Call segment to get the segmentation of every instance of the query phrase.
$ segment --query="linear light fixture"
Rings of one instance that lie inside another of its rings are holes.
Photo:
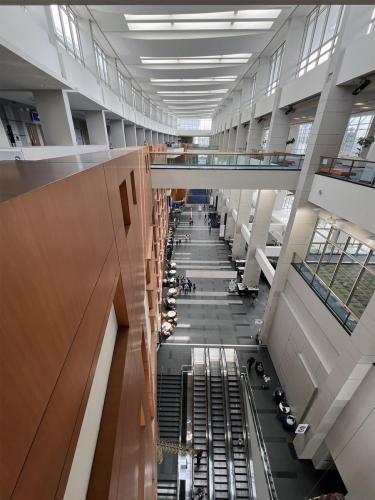
[[[206,99],[178,99],[180,100],[174,99],[163,99],[163,102],[172,103],[199,103],[211,101],[222,101],[223,98],[208,98]]]
[[[161,64],[165,65],[170,64],[236,64],[242,64],[247,63],[249,59],[252,55],[251,53],[242,53],[240,54],[230,54],[224,55],[184,57],[177,58],[169,57],[159,58],[161,57],[145,57],[141,56],[140,59],[142,64]]]
[[[220,77],[216,77],[196,78],[180,78],[172,79],[154,78],[150,78],[151,83],[174,83],[187,82],[191,83],[210,82],[229,82],[237,80],[237,76],[228,76],[222,77],[224,76]]]
[[[218,30],[267,30],[271,28],[273,24],[273,21],[199,21],[195,22],[128,22],[128,27],[130,31],[175,31]]]
[[[187,20],[191,20],[200,21],[204,20],[225,19],[275,19],[281,14],[281,9],[243,9],[237,10],[218,12],[192,13],[172,14],[124,14],[126,21],[164,21]]]
[[[217,90],[197,91],[190,91],[192,90],[186,91],[157,91],[157,94],[170,95],[195,95],[216,94],[223,94],[228,92],[228,89],[215,89]]]

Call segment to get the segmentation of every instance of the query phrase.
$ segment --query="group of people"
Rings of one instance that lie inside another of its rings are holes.
[[[183,276],[177,276],[176,279],[176,287],[179,288],[181,293],[183,292],[187,294],[193,291],[194,293],[196,290],[196,286],[194,282],[193,284],[189,278],[187,279]]]
[[[175,240],[175,242],[176,246],[181,245],[183,241],[185,243],[191,242],[191,234],[185,234],[180,236]]]

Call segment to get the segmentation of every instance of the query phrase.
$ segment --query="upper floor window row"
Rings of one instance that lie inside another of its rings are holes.
[[[65,5],[52,5],[51,8],[52,18],[56,35],[59,42],[70,53],[81,62],[83,62],[82,52],[79,34],[77,18],[76,16],[70,7]]]
[[[178,122],[177,127],[181,129],[200,130],[210,130],[212,125],[212,119],[187,118],[185,119],[178,119]]]
[[[374,8],[372,13],[371,20],[368,27],[367,34],[369,34],[374,31],[375,31],[375,8]]]
[[[108,84],[109,82],[108,65],[107,57],[105,53],[101,48],[95,41],[94,44],[94,50],[96,63],[98,71],[99,78],[105,83]]]
[[[278,86],[279,86],[281,69],[282,62],[284,50],[284,42],[274,53],[271,58],[270,70],[269,81],[267,88],[267,95],[273,94]]]
[[[317,66],[328,60],[334,51],[336,44],[344,7],[339,5],[323,5],[315,8],[308,17],[306,24],[303,42],[300,60],[297,73],[299,77]]]

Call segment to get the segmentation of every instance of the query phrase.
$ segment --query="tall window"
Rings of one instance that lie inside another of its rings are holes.
[[[343,6],[337,5],[323,5],[314,9],[309,16],[306,23],[305,31],[300,61],[298,67],[298,76],[301,76],[329,59],[334,51],[342,18]]]
[[[182,129],[201,130],[210,130],[211,128],[212,123],[212,119],[187,118],[185,119],[180,119],[179,118],[177,127]]]
[[[270,71],[269,81],[267,89],[267,95],[270,95],[274,93],[276,89],[279,85],[281,68],[282,61],[284,49],[284,44],[282,44],[274,53],[271,58]]]
[[[108,70],[107,56],[106,55],[99,45],[95,42],[94,43],[94,51],[99,77],[103,82],[107,84],[109,83]]]
[[[193,137],[193,143],[203,147],[209,146],[210,137],[196,136],[198,137]]]
[[[367,34],[369,34],[373,31],[375,30],[375,8],[374,8],[372,13],[371,20],[368,27]]]
[[[125,101],[126,97],[126,80],[122,73],[118,71],[118,79],[120,94],[121,96]]]
[[[298,130],[298,134],[296,144],[294,150],[295,153],[300,154],[304,154],[306,150],[310,133],[311,131],[312,123],[305,123],[300,125]]]
[[[82,56],[82,52],[79,34],[77,18],[76,16],[70,7],[65,5],[52,5],[51,10],[54,27],[57,38],[60,44],[77,59],[81,62],[83,62]]]
[[[360,115],[352,116],[349,121],[340,150],[340,154],[344,156],[355,156],[360,152],[361,148],[357,142],[361,137],[367,137],[368,132],[373,119],[374,115],[370,114]]]
[[[250,104],[251,106],[254,102],[255,95],[256,81],[256,74],[251,78],[250,83]]]

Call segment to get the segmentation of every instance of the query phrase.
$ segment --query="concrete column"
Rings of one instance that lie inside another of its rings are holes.
[[[126,144],[128,147],[131,146],[137,146],[136,128],[134,124],[130,124],[132,125],[126,125],[124,131],[125,129],[125,134]]]
[[[152,132],[152,144],[154,145],[158,144],[158,136],[157,132],[153,131]]]
[[[269,133],[265,150],[267,152],[284,152],[286,148],[286,143],[288,139],[290,124],[290,114],[286,115],[284,109],[279,109],[279,105],[281,94],[281,88],[276,89],[275,101],[275,105],[272,113],[271,118],[269,129]]]
[[[225,130],[224,135],[223,149],[226,153],[229,149],[228,150],[229,144],[229,139],[230,129],[226,129],[228,130]]]
[[[229,240],[234,237],[235,227],[235,220],[233,216],[232,210],[237,210],[241,191],[237,189],[232,189],[234,190],[230,190],[229,199],[228,209],[227,214],[227,221],[225,231],[225,240]]]
[[[114,148],[121,148],[126,147],[125,135],[124,128],[124,124],[123,120],[110,120],[111,140],[111,146]]]
[[[249,124],[248,130],[247,141],[246,151],[249,152],[256,150],[257,151],[263,148],[261,144],[262,140],[263,126],[260,122],[259,124],[257,119],[253,116],[252,117]],[[254,114],[254,108],[253,111]]]
[[[253,190],[241,190],[240,194],[240,198],[238,203],[237,214],[237,220],[235,225],[234,238],[232,250],[232,258],[241,258],[245,256],[246,252],[245,248],[246,242],[241,232],[241,228],[243,224],[248,224],[251,210],[251,204],[253,196]]]
[[[235,150],[236,139],[237,133],[237,128],[239,127],[232,127],[229,129],[228,140],[228,151],[230,152],[234,152]]]
[[[90,144],[101,144],[109,146],[109,142],[108,137],[104,110],[96,110],[94,111],[87,111],[85,112],[87,128],[90,141]]]
[[[148,144],[152,144],[152,131],[148,129],[146,129],[145,132],[145,139]]]
[[[285,285],[290,264],[294,252],[304,257],[308,247],[311,235],[315,225],[317,216],[308,202],[308,198],[315,173],[318,169],[320,164],[320,157],[324,155],[337,157],[352,110],[354,96],[351,93],[351,88],[337,86],[333,75],[338,75],[338,69],[340,65],[343,53],[339,46],[337,50],[331,59],[328,77],[320,97],[305,156],[303,167],[301,171],[295,195],[295,199],[284,236],[283,243],[265,312],[262,334],[263,342],[267,337],[279,297]]]
[[[140,146],[144,146],[145,140],[145,129],[143,128],[136,128],[136,133],[137,145]]]
[[[259,265],[255,258],[256,250],[258,247],[264,251],[267,243],[272,214],[277,192],[273,190],[261,190],[258,194],[255,211],[254,218],[252,225],[246,260],[243,282],[248,286],[258,286],[261,270]]]
[[[35,99],[38,112],[40,116],[43,133],[46,141],[46,145],[64,145],[73,146],[77,144],[76,138],[70,105],[67,93],[62,90],[39,90],[33,92]]]
[[[243,123],[237,127],[237,133],[236,137],[235,150],[236,152],[241,151],[246,151],[246,144],[248,132],[248,127],[245,127]]]
[[[1,119],[0,120],[0,148],[7,148],[11,147],[6,130],[3,123]]]

